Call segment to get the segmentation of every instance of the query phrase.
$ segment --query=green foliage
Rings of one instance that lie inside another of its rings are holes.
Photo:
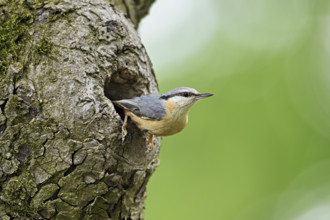
[[[330,161],[330,84],[329,71],[330,67],[329,32],[329,11],[317,10],[330,8],[330,1],[301,1],[297,4],[292,1],[245,1],[220,1],[221,7],[215,9],[225,14],[219,21],[219,30],[201,49],[184,60],[178,60],[176,65],[170,65],[165,69],[156,70],[157,75],[163,78],[159,83],[162,92],[181,86],[191,86],[202,92],[215,93],[213,97],[198,102],[189,113],[189,123],[181,133],[163,138],[160,153],[160,165],[148,184],[146,206],[146,219],[170,220],[189,219],[258,220],[329,219],[330,177],[329,173]],[[189,31],[184,39],[194,41],[194,37]],[[172,47],[175,42],[168,41],[164,47]],[[183,44],[180,50],[192,51]],[[296,25],[303,20],[303,26]]]

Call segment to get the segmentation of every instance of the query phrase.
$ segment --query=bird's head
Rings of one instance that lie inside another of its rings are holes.
[[[167,101],[171,101],[175,104],[176,108],[181,108],[182,111],[187,111],[192,107],[195,102],[201,99],[212,96],[214,94],[208,93],[200,93],[196,90],[192,88],[186,87],[181,87],[172,90],[162,95],[161,94],[161,98],[166,100]]]

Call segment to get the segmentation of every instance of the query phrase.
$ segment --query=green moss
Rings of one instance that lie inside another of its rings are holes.
[[[1,20],[0,18],[0,75],[4,75],[6,72],[10,63],[14,61],[17,62],[19,57],[20,52],[22,51],[26,41],[29,37],[28,30],[30,26],[31,20],[33,20],[31,11],[25,8],[24,5],[20,4],[15,1],[9,1],[8,5],[3,8],[3,15]]]
[[[30,174],[34,166],[38,166],[38,164],[30,166],[30,164],[23,161],[21,161],[18,168],[17,176],[12,176],[8,178],[6,183],[2,183],[0,192],[1,202],[5,203],[6,208],[5,213],[17,219],[34,219],[33,215],[44,205],[37,202],[48,199],[54,195],[58,189],[57,185],[51,184],[43,186],[37,194],[37,188],[35,178],[36,177]],[[12,155],[17,155],[21,154],[20,150],[22,147],[27,150],[21,155],[21,159],[26,153],[26,157],[36,158],[43,154],[44,152],[42,145],[48,139],[53,138],[53,134],[57,129],[57,124],[55,120],[49,117],[47,120],[39,119],[32,119],[28,124],[24,123],[18,123],[8,127],[0,138],[0,154],[4,155],[9,153]],[[8,110],[16,111],[21,111],[21,100],[16,96],[12,96],[8,102],[9,105]],[[4,217],[0,215],[0,220]],[[11,160],[14,156],[10,156]],[[34,201],[30,199],[34,197]]]
[[[37,45],[36,50],[36,52],[42,55],[47,55],[52,53],[54,48],[54,43],[47,38],[46,37],[42,37],[41,42],[41,44]]]
[[[21,176],[19,177],[15,177],[11,178],[5,186],[3,192],[1,193],[1,197],[3,201],[9,205],[10,206],[6,206],[10,209],[5,211],[7,212],[7,213],[14,217],[28,217],[33,218],[33,216],[36,210],[33,210],[30,206],[30,196],[34,194],[36,191],[36,187],[33,180],[31,178],[25,176]]]

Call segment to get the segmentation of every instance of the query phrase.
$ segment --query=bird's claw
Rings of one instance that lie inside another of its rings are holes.
[[[127,135],[127,130],[126,129],[122,129],[122,143],[124,143],[126,135]]]
[[[122,130],[122,143],[124,143],[125,139],[125,138],[127,134],[128,133],[126,128],[127,126],[127,117],[128,117],[125,113],[124,123],[123,121]]]
[[[151,151],[154,150],[155,146],[154,148],[153,139],[153,135],[149,133],[149,137],[148,140],[151,145]]]

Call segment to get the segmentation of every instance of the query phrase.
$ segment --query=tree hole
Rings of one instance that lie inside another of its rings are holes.
[[[141,87],[136,78],[133,74],[129,74],[128,70],[127,70],[123,68],[118,71],[110,76],[106,76],[104,86],[104,94],[106,97],[112,101],[116,101],[117,100],[133,98],[134,97],[143,95],[143,91],[140,89]],[[120,108],[115,105],[114,106],[116,111],[120,116],[123,120],[124,118],[124,111]]]

